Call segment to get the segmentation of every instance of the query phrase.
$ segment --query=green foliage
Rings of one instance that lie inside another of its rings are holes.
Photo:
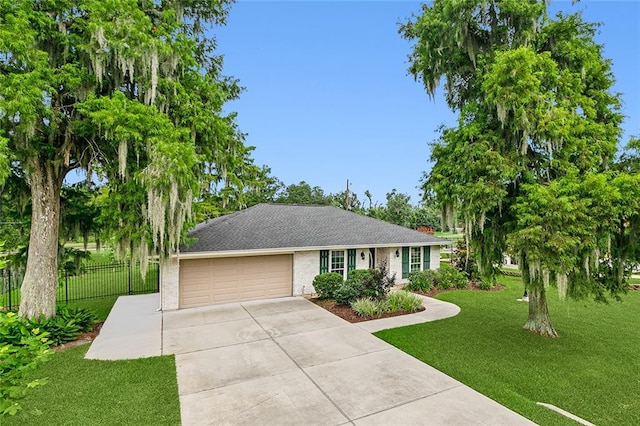
[[[386,313],[406,312],[406,313],[418,311],[422,306],[422,299],[419,297],[406,291],[401,291],[390,292],[387,297],[380,299],[373,299],[369,297],[358,298],[350,303],[351,308],[360,316],[366,318],[379,317]]]
[[[354,301],[359,298],[363,298],[365,293],[362,282],[359,280],[351,279],[347,279],[344,283],[335,290],[333,296],[337,303],[343,305],[350,305]]]
[[[355,213],[364,214],[365,212],[359,199],[356,193],[350,191],[348,201],[347,198],[347,191],[343,191],[338,193],[331,195],[332,201],[332,205],[339,208],[348,210]]]
[[[25,381],[26,375],[38,365],[49,357],[52,352],[48,349],[49,341],[47,332],[18,318],[15,312],[0,312],[0,418],[7,415],[15,415],[21,407],[18,401],[25,396],[29,389],[45,384],[44,380],[36,379]]]
[[[389,312],[414,312],[419,310],[422,306],[422,299],[418,296],[407,291],[402,290],[391,292],[388,296],[387,301]]]
[[[360,298],[350,303],[351,308],[360,316],[364,318],[380,317],[385,313],[389,312],[389,306],[386,300],[382,300],[367,298]]]
[[[410,196],[406,194],[397,192],[395,188],[392,191],[386,194],[386,206],[383,217],[385,221],[406,227],[411,227],[411,220],[413,208],[410,203]]]
[[[480,280],[476,280],[478,281],[474,281],[474,282],[479,289],[484,290],[489,290],[494,287],[491,283],[487,283],[487,282]]]
[[[440,273],[436,270],[425,270],[421,271],[416,271],[409,273],[408,278],[409,282],[404,288],[410,291],[418,291],[427,293],[433,288],[438,286],[440,278]]]
[[[46,318],[27,320],[30,327],[39,329],[47,332],[49,344],[56,346],[74,340],[82,333],[91,331],[97,319],[93,312],[85,309],[62,306],[58,306],[56,310],[56,317],[46,319]]]
[[[59,261],[58,265],[59,271],[62,275],[77,275],[85,271],[84,262],[92,258],[91,252],[87,250],[82,250],[71,247],[65,247],[61,245],[59,248]]]
[[[438,288],[441,289],[449,289],[451,288],[462,289],[466,288],[468,284],[467,278],[465,274],[447,265],[442,265],[438,272],[439,273]]]
[[[451,259],[451,266],[455,267],[459,271],[465,274],[468,279],[473,279],[478,278],[478,271],[475,259],[473,256],[473,249],[467,242],[466,238],[456,241],[456,250]]]
[[[315,276],[313,282],[313,286],[316,292],[320,298],[334,298],[336,290],[344,283],[343,277],[339,274],[334,272],[329,272]]]
[[[38,2],[19,0],[1,2],[0,55],[0,165],[8,158],[12,167],[4,185],[18,196],[13,199],[21,212],[0,206],[1,214],[39,218],[31,222],[29,248],[49,257],[36,266],[37,258],[28,260],[23,287],[23,315],[30,317],[43,313],[50,315],[56,300],[34,298],[34,294],[54,294],[45,288],[55,281],[55,269],[42,265],[55,263],[54,243],[76,232],[85,236],[97,226],[120,252],[144,259],[150,254],[166,255],[180,245],[186,228],[193,222],[191,203],[202,195],[216,189],[224,209],[233,202],[243,206],[243,194],[261,186],[262,173],[250,157],[253,148],[244,145],[244,136],[237,127],[234,113],[225,113],[225,103],[238,97],[241,89],[233,78],[222,75],[222,57],[215,55],[214,26],[224,24],[229,1],[199,0],[179,3],[114,0],[106,7],[102,0],[75,2]],[[73,170],[83,172],[88,179],[97,176],[104,184],[96,194],[79,194],[85,189],[62,190],[64,179]],[[90,203],[67,203],[62,212],[69,215],[58,232],[60,201],[87,198]],[[41,201],[31,205],[31,213],[24,209],[29,198]],[[2,179],[8,169],[2,166]]]
[[[542,290],[547,284],[555,284],[561,293],[576,297],[593,295],[598,301],[625,291],[629,265],[639,260],[640,220],[638,213],[638,171],[633,165],[633,151],[615,164],[616,151],[621,133],[620,96],[612,91],[613,79],[610,62],[603,57],[602,47],[594,41],[596,25],[584,22],[579,14],[548,16],[546,2],[493,1],[481,2],[460,2],[452,0],[436,0],[400,28],[401,35],[414,43],[409,70],[432,97],[442,78],[449,107],[460,115],[457,126],[443,129],[432,149],[433,166],[424,181],[424,193],[435,199],[450,226],[456,217],[461,219],[478,268],[478,276],[488,284],[494,284],[505,252],[511,251],[520,259],[525,286]],[[465,264],[464,271],[473,277],[473,271]],[[549,318],[544,307],[539,315]],[[532,306],[544,306],[546,302],[542,300]]]
[[[386,262],[377,268],[372,270],[372,274],[371,279],[366,282],[366,286],[368,290],[368,295],[371,297],[377,297],[379,298],[386,297],[391,289],[395,284],[396,273],[389,275],[389,273]]]
[[[52,352],[48,349],[51,345],[56,346],[76,339],[78,335],[92,329],[96,321],[95,315],[90,311],[80,308],[58,307],[56,316],[52,318],[28,319],[19,318],[15,312],[0,312],[0,417],[7,415],[15,415],[21,407],[18,401],[26,395],[28,389],[45,384],[46,380],[38,379],[26,380],[27,375],[42,362],[48,359]]]
[[[98,220],[100,212],[94,201],[98,192],[95,186],[86,182],[82,182],[71,185],[63,185],[61,193],[61,209],[60,232],[60,240],[67,242],[82,239],[85,251],[87,248],[89,237],[93,236],[99,246],[101,226]],[[64,244],[60,246],[64,249]]]
[[[395,274],[389,275],[386,265],[381,265],[378,269],[358,270],[354,270],[349,272],[347,280],[334,292],[334,298],[339,304],[348,305],[355,300],[360,298],[383,299],[386,297],[395,282]]]
[[[353,270],[348,272],[347,280],[350,280],[363,282],[370,279],[372,276],[373,270],[369,269],[355,269]]]
[[[360,281],[363,293],[362,297],[370,297],[376,299],[385,298],[395,283],[395,274],[389,275],[386,264],[382,264],[377,269],[361,270],[355,270],[350,272],[347,281],[351,280]]]
[[[276,203],[291,204],[329,205],[332,203],[332,198],[330,195],[326,195],[322,189],[318,186],[311,187],[308,183],[302,181],[298,184],[292,184],[287,186],[275,200]]]
[[[465,274],[448,265],[443,265],[437,270],[432,270],[416,271],[409,274],[409,283],[405,287],[406,290],[413,291],[427,292],[433,288],[443,290],[447,290],[452,288],[463,289],[468,286],[468,281]]]

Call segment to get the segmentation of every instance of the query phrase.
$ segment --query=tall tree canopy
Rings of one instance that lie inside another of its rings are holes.
[[[224,180],[246,157],[246,151],[232,115],[222,114],[223,103],[238,96],[240,90],[235,81],[221,75],[222,59],[214,54],[215,42],[210,36],[213,26],[224,23],[229,0],[0,0],[0,160],[7,156],[14,177],[22,179],[30,188],[32,215],[28,259],[22,290],[20,316],[54,316],[55,304],[61,187],[67,174],[74,170],[83,170],[88,177],[96,176],[107,182],[96,201],[102,224],[122,250],[129,250],[144,263],[150,253],[166,254],[179,246],[185,222],[189,220],[193,198],[213,180]]]
[[[318,186],[311,187],[307,182],[302,181],[299,183],[286,186],[278,195],[275,199],[275,203],[290,204],[307,204],[328,205],[332,203],[332,196],[326,194],[322,188]]]
[[[481,275],[492,282],[507,248],[518,255],[529,297],[529,317],[524,328],[548,336],[557,336],[548,314],[545,290],[554,282],[562,294],[578,297],[590,294],[601,300],[626,290],[625,277],[632,262],[637,260],[639,179],[637,173],[628,173],[613,164],[621,132],[620,99],[610,90],[614,81],[609,61],[603,58],[601,46],[594,42],[595,25],[583,21],[579,14],[548,17],[545,1],[435,0],[431,6],[423,6],[422,13],[401,26],[400,33],[413,43],[409,70],[432,97],[443,78],[446,99],[450,108],[459,113],[458,125],[443,130],[432,151],[433,168],[425,182],[425,194],[434,195],[448,219],[456,213],[464,219],[467,238],[472,244]]]

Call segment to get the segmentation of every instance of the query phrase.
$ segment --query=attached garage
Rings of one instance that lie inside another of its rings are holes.
[[[221,303],[243,301],[273,297],[292,296],[292,279],[293,263],[292,254],[282,255],[252,256],[199,259],[181,259],[179,270],[179,307],[183,308]]]

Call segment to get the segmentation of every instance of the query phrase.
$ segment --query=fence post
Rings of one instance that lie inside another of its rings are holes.
[[[132,293],[131,285],[132,277],[132,262],[130,259],[128,262],[129,266],[128,271],[128,294],[131,295]]]
[[[69,299],[68,294],[68,272],[65,268],[65,274],[64,272],[65,278],[65,304],[68,304]]]
[[[4,270],[7,271],[8,271],[8,308],[11,309],[12,309],[12,300],[11,277],[11,270],[12,269],[8,268]]]

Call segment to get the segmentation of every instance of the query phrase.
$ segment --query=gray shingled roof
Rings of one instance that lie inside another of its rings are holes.
[[[260,204],[250,208],[201,223],[188,233],[188,237],[198,240],[181,248],[183,253],[294,248],[327,247],[397,246],[416,245],[448,245],[449,241],[438,237],[330,206]]]

